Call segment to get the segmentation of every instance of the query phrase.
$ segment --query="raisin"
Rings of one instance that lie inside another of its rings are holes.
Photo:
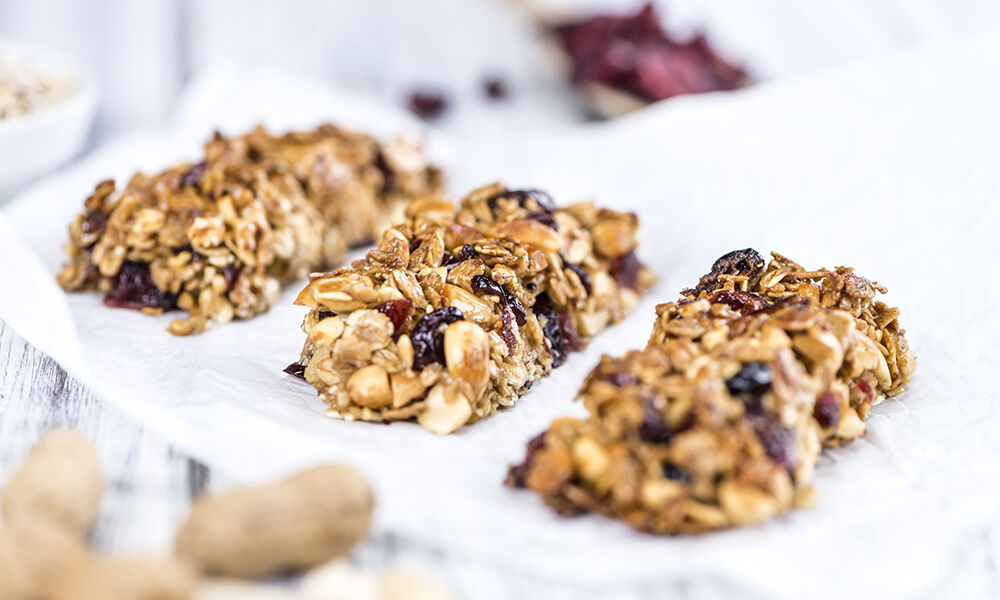
[[[633,250],[613,260],[611,266],[612,276],[620,287],[638,291],[639,275],[642,267]]]
[[[710,291],[719,285],[719,277],[723,275],[746,276],[750,287],[754,287],[759,281],[765,265],[765,261],[757,251],[750,248],[727,253],[714,262],[710,272],[701,278],[696,289],[700,291]]]
[[[133,261],[125,261],[112,280],[112,288],[104,298],[104,302],[108,307],[139,309],[146,307],[168,311],[176,309],[176,295],[160,290],[153,282],[147,264]]]
[[[242,273],[243,267],[231,263],[223,267],[222,274],[226,281],[228,290],[232,290]]]
[[[208,164],[206,161],[202,161],[190,167],[183,175],[181,181],[181,185],[189,187],[197,187],[200,183],[202,177],[208,168]]]
[[[771,371],[767,364],[757,361],[750,361],[743,364],[740,370],[725,383],[730,394],[735,396],[748,395],[759,396],[770,389],[772,378]]]
[[[662,415],[655,405],[652,399],[646,399],[643,418],[638,430],[640,439],[650,443],[665,444],[669,443],[671,437],[671,432],[663,419]]]
[[[439,117],[447,108],[448,102],[443,93],[432,90],[415,90],[409,96],[408,101],[408,105],[411,112],[422,119],[429,120]]]
[[[526,217],[526,219],[533,220],[542,224],[554,230],[558,230],[558,226],[551,213],[544,211],[536,211],[529,213]]]
[[[284,372],[300,379],[305,380],[305,366],[298,363],[292,363],[282,370]]]
[[[534,456],[537,452],[545,447],[545,431],[533,437],[527,444],[525,458],[521,463],[509,467],[507,476],[505,482],[509,486],[522,488],[526,487],[526,482]]]
[[[583,343],[578,331],[573,321],[572,316],[569,312],[559,312],[557,315],[565,342],[566,349],[570,351],[575,351],[579,350],[583,347]]]
[[[709,297],[709,301],[714,304],[724,304],[742,315],[751,314],[760,311],[769,304],[767,300],[760,296],[751,292],[741,291],[720,290]]]
[[[399,329],[409,316],[412,306],[412,300],[405,298],[388,301],[378,306],[377,310],[389,318],[392,323],[394,330],[394,335],[399,332]]]
[[[318,311],[317,315],[317,319],[321,321],[322,320],[331,317],[335,315],[336,314],[330,311]]]
[[[783,426],[773,417],[755,416],[750,420],[756,434],[763,444],[766,453],[770,458],[790,472],[794,470],[797,465],[797,460],[794,447],[795,441],[793,431]]]
[[[542,327],[543,333],[548,341],[553,359],[552,367],[557,368],[565,362],[568,352],[574,349],[574,343],[579,344],[579,340],[574,328],[571,333],[564,330],[565,321],[560,316],[547,294],[543,292],[537,298],[533,308],[536,315],[540,320],[544,318],[545,322]]]
[[[460,309],[450,306],[446,306],[425,315],[418,321],[411,334],[411,340],[414,351],[414,369],[420,370],[432,363],[444,363],[444,350],[442,326],[464,319],[464,315]]]
[[[673,463],[669,462],[662,463],[661,469],[665,478],[672,480],[690,483],[692,479],[689,473],[680,468]]]
[[[835,395],[831,391],[826,391],[818,396],[814,409],[813,416],[822,428],[832,428],[838,425],[840,418],[840,404]]]
[[[483,92],[488,99],[496,101],[505,99],[508,95],[508,91],[506,83],[500,76],[490,76],[483,81]]]
[[[473,277],[471,283],[473,291],[478,294],[490,294],[498,297],[503,305],[510,307],[519,326],[524,326],[526,323],[526,314],[522,303],[502,286],[490,277],[482,274]]]
[[[520,207],[527,208],[528,200],[532,200],[541,210],[552,213],[555,209],[555,204],[552,198],[546,192],[535,189],[527,189],[525,190],[507,190],[496,194],[487,199],[487,203],[491,210],[495,211],[499,200],[503,198],[510,198],[515,199]]]
[[[590,295],[592,290],[592,281],[589,275],[584,268],[579,265],[570,263],[565,263],[565,267],[576,274],[579,278],[587,294]]]

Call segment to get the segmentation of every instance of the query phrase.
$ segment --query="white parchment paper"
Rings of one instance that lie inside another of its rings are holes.
[[[269,314],[186,339],[165,333],[169,319],[105,308],[97,294],[63,294],[54,284],[67,224],[97,181],[195,156],[201,139],[216,125],[235,132],[260,118],[277,129],[329,119],[386,132],[418,126],[386,109],[262,73],[249,77],[216,72],[195,82],[170,127],[117,141],[28,191],[0,213],[0,317],[114,403],[195,456],[245,482],[269,478],[321,460],[346,460],[362,469],[378,491],[377,528],[465,560],[581,584],[650,584],[684,579],[695,586],[719,580],[772,597],[843,597],[859,591],[905,595],[946,579],[963,541],[997,518],[1000,483],[1000,277],[1000,162],[1000,38],[994,36],[736,93],[678,99],[610,123],[558,133],[510,131],[505,138],[429,139],[453,175],[453,192],[503,177],[511,185],[549,188],[563,202],[589,197],[641,215],[641,255],[662,279],[629,320],[607,332],[506,411],[448,437],[434,437],[413,424],[374,425],[326,420],[312,389],[280,372],[299,355],[302,309],[291,305],[296,285]],[[747,246],[784,253],[807,266],[848,265],[888,286],[919,361],[911,390],[873,411],[868,438],[826,454],[818,469],[819,505],[753,528],[688,538],[654,538],[599,517],[558,518],[532,494],[500,486],[508,464],[521,459],[524,442],[559,415],[583,412],[572,396],[601,353],[642,346],[649,334],[655,302],[671,299],[726,251]]]

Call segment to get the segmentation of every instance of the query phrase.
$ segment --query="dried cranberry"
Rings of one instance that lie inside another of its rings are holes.
[[[545,432],[542,432],[531,439],[527,444],[525,458],[521,463],[510,466],[505,482],[509,486],[522,488],[526,487],[526,480],[533,460],[536,453],[545,447]]]
[[[553,31],[572,63],[572,78],[575,83],[593,82],[619,88],[651,102],[682,94],[734,89],[745,85],[748,76],[744,70],[721,59],[700,34],[688,42],[671,37],[661,26],[659,18],[650,2],[634,15],[620,16],[597,16],[590,19],[557,27]]]
[[[638,260],[633,250],[620,257],[614,259],[611,266],[612,275],[619,286],[627,289],[638,290],[639,278],[642,266]]]
[[[721,275],[747,276],[750,287],[755,286],[759,280],[765,265],[765,261],[757,251],[751,248],[729,252],[719,258],[713,265],[710,272],[701,278],[697,287],[698,291],[710,291],[717,287]]]
[[[502,286],[490,277],[482,274],[473,277],[471,281],[473,291],[479,294],[490,294],[498,297],[501,303],[511,308],[519,326],[524,326],[526,323],[526,314],[522,303]]]
[[[386,194],[396,189],[396,176],[394,171],[389,165],[383,152],[379,150],[376,155],[374,165],[382,176],[382,184],[379,190],[380,194]]]
[[[643,418],[638,430],[640,439],[648,443],[668,444],[672,436],[668,426],[663,419],[662,415],[651,399],[646,399]]]
[[[766,453],[770,458],[790,472],[794,470],[798,463],[795,451],[795,440],[793,432],[779,423],[775,418],[764,416],[755,416],[750,418],[755,432],[762,443]]]
[[[414,368],[419,371],[432,363],[444,363],[445,359],[444,354],[443,333],[441,327],[465,318],[460,309],[452,306],[446,306],[423,316],[417,323],[410,336],[414,351]]]
[[[662,464],[661,469],[665,478],[672,480],[690,483],[692,479],[689,473],[678,467],[674,463],[666,462]]]
[[[422,119],[429,120],[439,117],[445,110],[448,104],[447,100],[443,93],[432,90],[416,90],[411,93],[408,100],[409,109],[414,114]]]
[[[568,332],[563,328],[566,321],[560,318],[559,312],[555,308],[547,294],[543,292],[537,297],[533,310],[539,319],[546,319],[542,327],[543,333],[548,341],[553,359],[553,368],[559,367],[565,362],[568,352],[574,349],[574,345],[580,343],[574,327],[573,332]]]
[[[565,267],[576,274],[579,278],[587,294],[590,295],[592,288],[592,282],[590,277],[586,270],[579,265],[570,263],[565,263]]]
[[[551,213],[544,211],[535,211],[528,214],[525,219],[527,219],[536,221],[554,230],[558,230],[558,225],[551,214]]]
[[[106,226],[107,219],[107,215],[100,210],[95,210],[87,213],[82,224],[82,232],[85,234],[99,234],[103,232]]]
[[[865,395],[864,403],[869,405],[873,402],[874,396],[872,389],[869,383],[866,379],[862,377],[855,380],[855,384],[858,389]]]
[[[389,318],[393,325],[394,333],[398,333],[399,329],[409,316],[412,306],[412,300],[405,298],[388,301],[378,306],[377,310]]]
[[[197,187],[200,183],[202,177],[209,167],[207,161],[202,161],[190,167],[183,175],[181,181],[181,185],[189,187]]]
[[[442,266],[452,267],[460,263],[478,256],[478,253],[473,245],[469,244],[464,244],[456,254],[452,255],[446,251],[442,262]]]
[[[232,290],[242,273],[243,267],[231,263],[223,267],[222,274],[226,281],[228,290]]]
[[[725,304],[735,311],[743,315],[750,314],[761,310],[768,305],[768,301],[759,295],[750,292],[742,291],[738,291],[720,290],[708,298],[711,303]]]
[[[572,351],[577,351],[583,347],[583,343],[578,331],[573,321],[572,316],[569,312],[557,312],[560,327],[561,327],[567,350]]]
[[[832,428],[838,425],[840,418],[840,404],[835,395],[831,391],[826,391],[818,396],[813,413],[814,417],[821,427],[828,428]]]
[[[305,365],[302,365],[296,362],[289,365],[283,369],[283,372],[303,380],[305,380]]]
[[[483,93],[491,100],[502,100],[506,98],[508,94],[508,90],[505,82],[500,76],[490,76],[483,81]]]
[[[487,203],[491,209],[495,211],[498,201],[503,198],[510,198],[515,199],[520,207],[525,208],[528,200],[533,200],[538,207],[547,212],[553,212],[556,208],[553,200],[550,195],[541,190],[533,189],[527,189],[525,190],[507,190],[498,193],[487,199]]]
[[[153,282],[147,264],[133,261],[125,261],[112,281],[112,288],[105,297],[104,302],[107,306],[121,308],[140,309],[146,307],[168,311],[176,309],[176,295],[160,290]]]
[[[516,320],[512,309],[508,306],[504,305],[501,310],[501,315],[502,335],[510,353],[515,350],[517,343],[517,339],[514,330],[514,324]]]
[[[734,396],[748,395],[759,396],[770,390],[772,379],[771,370],[767,364],[759,361],[750,361],[743,364],[740,370],[726,382],[727,390]]]

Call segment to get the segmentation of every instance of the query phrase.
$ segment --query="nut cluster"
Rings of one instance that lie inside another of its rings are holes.
[[[686,533],[757,523],[811,501],[813,470],[821,449],[853,440],[865,433],[865,420],[872,406],[902,391],[916,365],[897,320],[900,311],[874,298],[887,290],[843,267],[810,271],[775,253],[768,266],[755,251],[747,249],[724,255],[693,289],[683,291],[681,300],[660,305],[648,347],[614,358],[605,356],[584,382],[580,394],[590,415],[585,419],[560,418],[530,443],[524,462],[511,468],[507,484],[530,488],[563,514],[594,511],[618,518],[636,528],[657,533]]]
[[[181,308],[189,317],[172,321],[169,330],[178,336],[205,330],[212,321],[224,322],[258,315],[274,304],[284,283],[340,262],[346,248],[374,240],[386,225],[402,217],[403,208],[412,199],[439,193],[442,185],[441,171],[428,165],[418,146],[403,139],[382,145],[369,136],[325,125],[314,130],[275,137],[260,128],[236,139],[217,135],[206,144],[204,161],[180,165],[150,177],[139,173],[117,194],[113,180],[100,183],[70,227],[69,261],[58,275],[58,281],[66,290],[97,290],[104,293],[107,305],[137,309],[154,314]]]
[[[406,209],[407,220],[385,231],[378,247],[352,266],[313,276],[296,301],[311,308],[302,326],[308,336],[299,362],[289,368],[315,386],[332,417],[373,421],[416,419],[425,428],[440,435],[493,413],[499,407],[513,405],[517,397],[607,325],[623,318],[654,278],[635,258],[635,215],[600,209],[588,202],[557,209],[547,194],[536,190],[511,190],[495,183],[471,192],[457,207],[439,199],[419,199]]]

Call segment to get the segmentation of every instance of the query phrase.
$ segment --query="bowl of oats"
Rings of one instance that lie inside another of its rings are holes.
[[[86,141],[97,107],[97,94],[94,87],[72,67],[72,63],[44,50],[16,42],[0,40],[0,190],[11,189],[53,169],[78,153]]]

